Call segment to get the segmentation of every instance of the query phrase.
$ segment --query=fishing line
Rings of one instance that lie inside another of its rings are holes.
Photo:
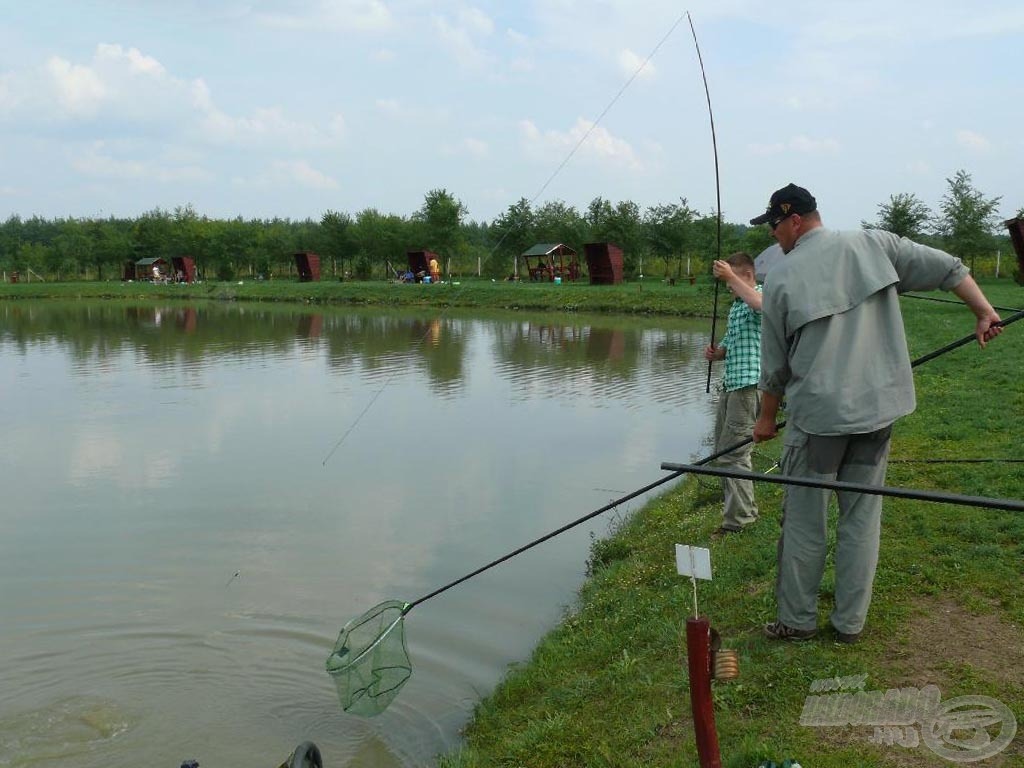
[[[527,202],[531,207],[564,168],[626,91],[632,84],[680,24],[683,18],[689,16],[687,11],[679,16],[606,106],[532,198]],[[394,372],[389,375],[364,408],[341,437],[333,446],[322,461],[322,466],[326,466],[327,462],[343,444],[369,411],[397,374]],[[506,238],[522,225],[507,228],[497,242],[491,249],[485,263],[489,264]],[[429,328],[416,344],[422,344],[431,332]],[[720,242],[721,214],[719,199],[719,242]],[[444,317],[448,307],[442,310],[439,319]],[[465,290],[460,287],[455,296]],[[717,283],[716,285],[716,310],[717,308]],[[716,157],[716,180],[717,178],[717,155]],[[709,365],[709,383],[710,381],[710,363]]]

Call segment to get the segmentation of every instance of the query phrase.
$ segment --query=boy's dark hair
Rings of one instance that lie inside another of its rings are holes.
[[[732,254],[724,260],[732,267],[743,269],[747,269],[751,271],[755,271],[755,266],[754,261],[750,255],[743,251],[739,251]]]

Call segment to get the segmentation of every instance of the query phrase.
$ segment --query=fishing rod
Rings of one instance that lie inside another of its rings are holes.
[[[730,478],[777,484],[826,489],[838,491],[958,505],[1024,512],[1024,502],[1010,499],[982,497],[946,493],[942,492],[871,485],[845,481],[835,481],[785,475],[768,475],[740,470],[667,462],[662,462],[661,468],[668,471]]]
[[[512,558],[621,504],[691,472],[696,474],[705,465],[752,442],[752,437],[690,464],[662,464],[668,474],[534,540],[411,602],[386,600],[343,626],[335,645],[325,664],[326,671],[334,680],[344,711],[370,716],[382,713],[412,675],[412,665],[405,646],[404,618],[413,608]],[[838,482],[832,486],[839,490],[894,495],[926,500],[1024,511],[1024,503],[1010,500],[961,496],[916,490],[882,488]],[[729,475],[770,482],[791,482],[795,484],[812,484],[819,481],[783,476],[740,473]],[[971,334],[911,362],[914,367],[970,342],[976,337]],[[1006,326],[1024,317],[1023,311],[996,324]],[[703,471],[699,473],[714,474],[721,470]],[[784,421],[777,425],[777,430],[786,426]]]
[[[957,300],[931,296],[926,296],[909,293],[902,293],[898,295],[902,298],[906,298],[953,304],[960,306],[967,306],[962,302]],[[1016,306],[1015,308],[992,305],[995,310],[1005,312],[1018,312],[1022,309]]]
[[[1014,458],[976,458],[956,459],[934,458],[889,458],[888,464],[905,463],[938,464],[976,464],[999,463],[1024,463],[1024,459]]]
[[[714,159],[716,194],[717,226],[717,234],[716,241],[717,253],[716,260],[721,260],[722,231],[722,220],[720,178],[715,127],[709,87],[699,45],[692,18],[688,11],[686,14],[691,30],[701,71],[708,108],[712,139]],[[711,336],[711,347],[715,346],[715,340],[718,309],[719,280],[715,279]],[[710,392],[712,369],[712,361],[708,360],[706,393]]]
[[[530,542],[507,554],[453,581],[406,605],[403,615],[414,607],[550,539],[618,506],[685,474],[686,470],[677,470],[666,476],[618,498],[599,508],[541,537]],[[911,362],[913,368],[975,340],[974,334],[970,334]],[[752,442],[752,437],[707,456],[688,466],[704,466]],[[1024,310],[993,325],[1005,326],[1024,318]],[[781,430],[786,424],[785,420],[775,426]]]

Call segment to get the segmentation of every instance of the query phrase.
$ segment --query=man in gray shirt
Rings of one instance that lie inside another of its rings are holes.
[[[892,423],[916,408],[913,379],[897,293],[942,288],[959,296],[977,317],[976,336],[981,347],[1001,332],[1000,319],[959,258],[884,231],[838,232],[824,229],[814,197],[804,188],[790,184],[772,194],[767,212],[751,220],[751,225],[769,224],[786,257],[767,274],[763,289],[761,372],[762,408],[752,434],[756,443],[775,438],[778,409],[785,396],[788,427],[783,442],[782,472],[791,476],[884,485]],[[817,597],[825,563],[828,490],[787,487],[778,551],[777,620],[764,627],[766,637],[796,641],[814,636],[817,624]],[[878,556],[882,504],[879,496],[840,492],[836,552],[835,606],[830,617],[838,641],[852,643],[859,639],[867,615]]]

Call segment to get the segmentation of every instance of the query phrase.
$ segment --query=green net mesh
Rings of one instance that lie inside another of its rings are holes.
[[[379,714],[385,710],[411,675],[411,664],[405,644],[403,612],[408,605],[398,601],[387,601],[376,606],[344,626],[326,663],[326,670],[334,680],[343,710],[358,715],[369,717]]]

